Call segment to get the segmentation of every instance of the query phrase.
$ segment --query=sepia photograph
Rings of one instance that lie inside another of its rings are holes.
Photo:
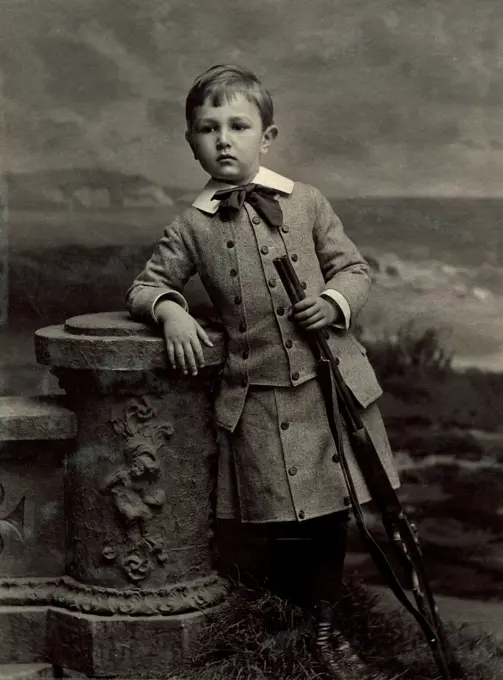
[[[501,680],[503,673],[503,5],[488,0],[0,0],[0,679],[70,678],[201,680]]]

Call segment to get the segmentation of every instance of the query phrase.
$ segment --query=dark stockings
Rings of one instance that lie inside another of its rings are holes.
[[[278,594],[313,612],[316,623],[314,646],[317,659],[324,672],[334,680],[343,680],[364,676],[366,667],[339,630],[333,627],[333,610],[341,595],[343,570],[346,551],[349,515],[346,511],[307,521],[301,524],[291,523],[278,523],[268,527],[271,588]]]
[[[275,523],[267,526],[269,545],[269,560],[272,589],[280,595],[288,598],[304,607],[312,609],[326,603],[331,606],[340,599],[342,579],[347,539],[348,512],[341,512],[309,520],[301,524],[295,523]]]

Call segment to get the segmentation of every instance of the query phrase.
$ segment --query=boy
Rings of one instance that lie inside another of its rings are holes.
[[[320,662],[337,678],[345,678],[343,654],[334,655],[329,636],[353,666],[360,662],[351,655],[340,633],[332,630],[332,605],[340,596],[349,501],[316,374],[316,364],[305,335],[323,328],[330,347],[339,360],[340,371],[362,409],[362,416],[394,487],[400,485],[382,421],[375,402],[382,392],[363,348],[348,330],[367,299],[370,282],[368,265],[348,237],[328,201],[315,188],[290,180],[260,166],[261,160],[278,134],[270,96],[253,72],[234,66],[213,66],[196,79],[186,99],[187,139],[194,156],[211,178],[192,206],[167,227],[146,267],[127,292],[127,307],[134,318],[162,324],[168,359],[173,368],[194,375],[204,364],[203,347],[212,345],[204,330],[190,314],[182,291],[187,280],[197,271],[223,323],[227,338],[227,354],[215,407],[220,446],[217,498],[217,518],[238,518],[278,542],[285,539],[294,558],[289,568],[302,565],[309,588],[308,598],[317,615],[316,645]],[[273,258],[288,254],[308,295],[290,310],[289,300],[276,274]],[[349,460],[360,502],[368,501],[370,496],[346,440]]]

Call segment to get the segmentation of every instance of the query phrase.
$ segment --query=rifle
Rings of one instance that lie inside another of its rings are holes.
[[[322,330],[305,333],[318,364],[318,375],[324,398],[329,425],[340,457],[341,466],[353,512],[360,534],[376,566],[398,600],[416,620],[425,636],[443,680],[465,677],[447,638],[434,597],[425,572],[419,537],[415,526],[409,521],[396,493],[391,484],[373,443],[364,425],[355,401],[338,368],[339,361],[332,353]],[[344,450],[342,434],[342,420],[345,425],[349,440],[356,459],[371,495],[380,513],[386,533],[395,549],[398,560],[403,568],[416,602],[416,608],[409,598],[385,555],[366,527]],[[292,305],[307,297],[288,256],[282,256],[273,260],[275,266]]]

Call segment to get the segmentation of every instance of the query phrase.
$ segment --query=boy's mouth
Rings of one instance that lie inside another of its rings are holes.
[[[224,161],[228,160],[229,161],[234,161],[237,159],[233,156],[228,154],[222,154],[217,157],[217,161]]]

